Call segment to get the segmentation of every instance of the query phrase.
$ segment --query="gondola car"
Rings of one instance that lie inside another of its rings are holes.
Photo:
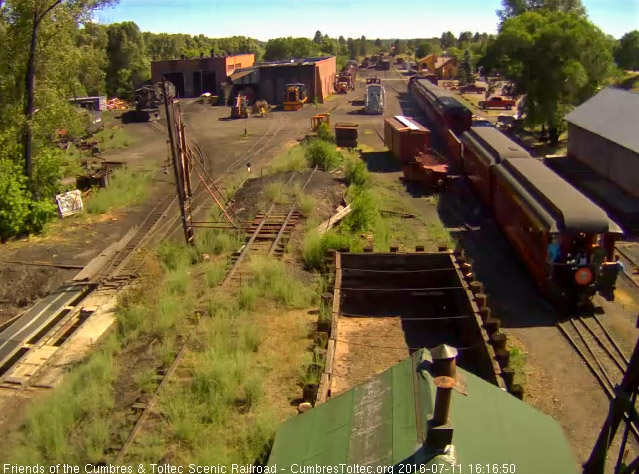
[[[614,242],[622,229],[598,206],[542,163],[529,155],[525,150],[495,129],[473,128],[462,136],[463,150],[462,154],[463,170],[482,200],[492,211],[499,227],[515,249],[542,292],[564,309],[572,309],[583,304],[598,290],[607,297],[613,294],[617,271],[614,259]]]

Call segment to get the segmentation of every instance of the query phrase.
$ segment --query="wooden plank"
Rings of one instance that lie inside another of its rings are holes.
[[[138,227],[136,226],[131,229],[118,241],[105,248],[99,255],[94,258],[77,274],[73,277],[72,281],[84,281],[89,280],[95,276],[115,255],[118,252],[125,248],[126,246],[138,231]]]
[[[315,404],[316,406],[327,401],[328,399],[328,395],[330,388],[330,379],[329,375],[324,373],[322,375],[318,389],[317,399]]]
[[[326,232],[332,227],[339,222],[350,213],[352,209],[350,205],[348,205],[337,212],[326,221],[325,221],[317,227],[317,233],[322,234]]]
[[[333,299],[331,319],[331,339],[335,340],[337,337],[338,316],[340,311],[341,283],[342,281],[341,256],[339,252],[336,252],[335,271],[336,272]]]
[[[335,352],[336,341],[332,339],[328,341],[327,350],[326,361],[325,366],[324,373],[331,375],[332,373],[333,364],[334,360]]]

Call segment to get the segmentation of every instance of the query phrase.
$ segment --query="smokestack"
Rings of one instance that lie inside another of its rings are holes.
[[[430,352],[433,362],[434,377],[442,377],[442,376],[455,378],[456,374],[456,356],[458,355],[458,351],[453,347],[443,344],[432,349]]]
[[[440,377],[436,377],[433,381],[436,387],[436,396],[433,416],[431,421],[433,426],[436,427],[442,426],[448,424],[449,421],[450,405],[452,390],[455,384],[455,379],[450,377],[442,376]]]
[[[433,367],[434,377],[433,382],[436,387],[436,394],[433,415],[428,419],[427,428],[427,434],[424,443],[425,448],[432,451],[443,451],[448,446],[452,444],[453,432],[452,422],[450,420],[450,407],[452,395],[452,390],[456,383],[456,362],[457,350],[453,347],[444,344],[432,349],[430,353],[433,361]]]

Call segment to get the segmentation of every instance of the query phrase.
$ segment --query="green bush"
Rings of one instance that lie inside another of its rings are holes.
[[[323,140],[312,139],[306,148],[305,155],[308,161],[311,166],[318,166],[328,171],[338,168],[342,160],[342,156],[336,149],[334,145]]]
[[[158,246],[156,250],[157,257],[165,270],[176,270],[180,268],[188,267],[197,261],[197,256],[193,248],[185,244],[167,240],[163,240]]]
[[[335,137],[333,133],[331,132],[330,127],[327,123],[324,122],[319,125],[317,132],[317,138],[324,141],[331,143],[335,143]]]
[[[29,193],[26,186],[26,178],[24,177],[22,167],[18,165],[9,159],[4,159],[0,158],[0,195],[3,197],[0,200],[0,239],[5,239],[12,236],[18,235],[27,231],[27,223],[30,214],[31,200]]]
[[[351,213],[346,216],[342,224],[352,232],[365,232],[373,229],[379,217],[379,212],[376,205],[374,197],[370,190],[358,188],[353,200],[350,205],[352,209]]]
[[[356,157],[350,157],[346,160],[345,171],[345,178],[348,184],[358,186],[362,188],[368,187],[370,184],[370,176],[366,164],[360,159]]]
[[[309,232],[305,237],[302,247],[302,259],[307,268],[312,269],[317,269],[321,268],[327,250],[331,249],[338,250],[341,248],[348,248],[353,251],[361,249],[361,245],[356,237],[351,235],[336,232],[331,230],[322,235],[315,232]]]

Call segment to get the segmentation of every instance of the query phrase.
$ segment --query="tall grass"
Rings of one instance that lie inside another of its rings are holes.
[[[1,447],[3,461],[21,465],[32,465],[36,463],[58,464],[63,463],[97,462],[103,456],[103,450],[109,440],[110,421],[108,416],[114,405],[114,395],[112,385],[116,375],[114,356],[118,350],[117,341],[112,336],[102,347],[68,375],[62,384],[47,397],[34,404],[27,410],[22,427],[12,438]]]
[[[355,156],[348,156],[345,161],[344,171],[346,180],[349,184],[361,187],[368,187],[371,183],[371,179],[366,165],[362,160]]]
[[[343,157],[336,149],[334,145],[323,140],[315,139],[310,141],[306,148],[305,155],[308,161],[311,166],[318,166],[328,171],[338,168],[342,161]]]
[[[272,172],[279,172],[302,171],[308,168],[308,162],[305,157],[305,148],[299,145],[294,147],[285,154],[277,156],[273,161],[270,168]]]
[[[379,218],[379,213],[373,193],[369,190],[351,186],[352,189],[358,189],[350,205],[352,209],[351,213],[346,216],[342,224],[346,228],[350,231],[356,233],[369,231],[373,229]]]
[[[108,187],[99,189],[93,192],[91,196],[86,200],[85,205],[87,212],[94,214],[98,214],[105,213],[110,210],[120,208],[141,202],[147,199],[149,183],[153,178],[153,172],[149,171],[139,171],[128,168],[122,168],[114,171],[110,178]]]
[[[330,126],[324,122],[319,125],[317,132],[317,138],[324,141],[331,143],[335,143],[335,135],[331,131]]]
[[[342,248],[347,248],[352,251],[356,251],[361,250],[361,244],[359,240],[356,236],[345,233],[339,233],[336,231],[329,231],[322,235],[316,232],[312,231],[305,236],[302,246],[302,259],[306,267],[310,269],[320,269],[324,261],[326,251],[330,249],[338,250]]]
[[[303,308],[311,306],[317,297],[316,292],[311,288],[292,275],[288,270],[285,264],[272,258],[254,257],[249,261],[252,278],[250,284],[241,289],[252,288],[256,289],[258,296],[274,302],[286,308]]]
[[[240,248],[242,244],[242,235],[234,231],[230,231],[215,229],[202,229],[195,234],[195,247],[200,255],[204,254],[215,255],[232,252]]]

